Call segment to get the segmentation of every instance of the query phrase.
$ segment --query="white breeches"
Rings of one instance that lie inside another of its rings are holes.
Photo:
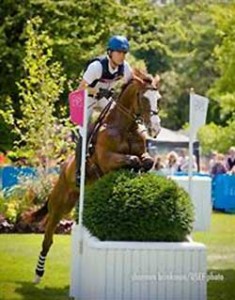
[[[99,101],[95,99],[92,97],[87,97],[88,101],[87,117],[88,123],[90,119],[93,112],[94,107],[95,108],[99,108],[97,109],[103,110],[105,107],[109,102],[110,101],[105,98],[100,99]]]

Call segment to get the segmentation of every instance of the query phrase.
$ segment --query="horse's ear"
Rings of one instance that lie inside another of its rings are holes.
[[[135,68],[133,70],[133,79],[137,81],[142,87],[145,87],[149,80],[152,81],[149,78],[149,76],[145,71]]]
[[[160,85],[160,75],[158,74],[156,74],[153,80],[153,85],[158,89]]]
[[[137,75],[133,74],[133,79],[138,83],[142,85],[144,85],[144,81],[139,77]]]

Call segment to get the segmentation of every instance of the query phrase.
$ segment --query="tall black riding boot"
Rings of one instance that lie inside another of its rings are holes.
[[[74,141],[76,145],[75,150],[76,169],[76,174],[75,172],[76,180],[76,185],[79,186],[80,186],[81,167],[81,163],[82,149],[82,138],[78,130],[74,136]]]

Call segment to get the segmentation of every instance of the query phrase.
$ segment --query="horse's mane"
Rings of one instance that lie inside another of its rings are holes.
[[[122,85],[121,91],[119,95],[119,99],[121,97],[126,89],[131,83],[135,82],[140,85],[143,89],[148,85],[150,84],[154,86],[157,86],[157,82],[155,82],[155,78],[150,74],[149,74],[145,71],[140,69],[134,68],[133,71],[133,77],[127,82]]]

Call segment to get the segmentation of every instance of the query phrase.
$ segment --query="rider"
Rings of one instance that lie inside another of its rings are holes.
[[[129,64],[125,59],[126,55],[129,51],[129,42],[127,38],[119,35],[115,35],[110,38],[107,45],[107,55],[97,57],[89,61],[88,65],[85,70],[81,81],[79,85],[78,90],[83,90],[88,88],[88,104],[87,102],[88,111],[87,120],[89,120],[93,110],[94,105],[102,110],[109,103],[109,99],[112,95],[112,90],[116,83],[121,80],[128,82],[133,76],[132,70]],[[81,144],[80,139],[77,144],[76,155],[76,162],[77,166],[76,177],[77,183],[79,186],[80,180],[81,149]]]
[[[121,79],[125,82],[128,82],[132,77],[132,70],[129,64],[125,59],[126,55],[129,51],[129,42],[127,38],[119,35],[115,35],[110,38],[107,45],[107,55],[97,57],[89,61],[87,66],[84,72],[83,77],[79,85],[78,90],[83,90],[88,88],[88,98],[87,96],[88,104],[87,102],[88,112],[87,119],[88,121],[93,111],[93,107],[95,106],[101,109],[105,108],[109,101],[108,99],[112,96],[112,90],[116,82],[120,81]],[[77,141],[76,158],[76,162],[77,166],[76,177],[77,185],[79,185],[80,179],[81,150],[81,144],[80,139]]]
[[[78,90],[82,90],[88,87],[89,88],[88,97],[88,120],[91,115],[94,105],[96,105],[101,109],[105,107],[108,103],[108,99],[112,94],[112,89],[117,81],[121,79],[125,82],[129,81],[132,77],[132,70],[129,64],[125,61],[125,57],[129,50],[129,42],[126,37],[117,35],[110,38],[108,42],[107,49],[107,55],[97,57],[91,60],[88,65],[84,73],[83,78],[79,85]]]

